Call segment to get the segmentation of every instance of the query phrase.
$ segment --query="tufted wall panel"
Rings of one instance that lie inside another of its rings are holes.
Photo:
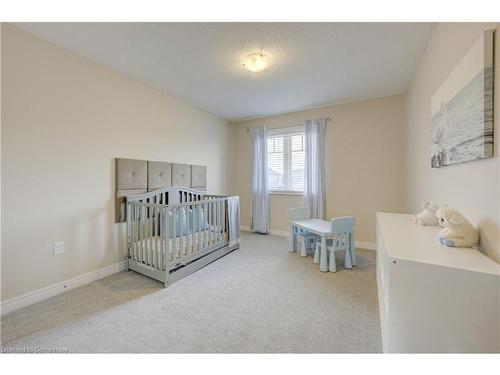
[[[206,166],[202,166],[192,165],[191,168],[191,187],[194,188],[201,188],[206,189],[207,183],[207,168]]]
[[[181,164],[176,163],[172,164],[172,186],[177,186],[190,187],[190,168],[191,170],[190,165],[186,164]]]
[[[147,161],[140,160],[126,159],[116,159],[116,184],[117,190],[142,189],[147,189]]]
[[[166,162],[148,161],[148,191],[154,190],[160,188],[168,186],[172,186],[172,167],[171,163]]]
[[[139,194],[147,191],[147,161],[142,160],[126,159],[117,158],[115,161],[116,177],[116,188],[115,211],[115,218],[117,222],[123,222],[125,219],[125,207],[124,203],[125,201],[124,197],[127,195]]]

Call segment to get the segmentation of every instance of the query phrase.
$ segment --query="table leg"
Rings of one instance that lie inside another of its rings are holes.
[[[320,271],[325,272],[329,271],[328,270],[328,261],[326,243],[326,236],[321,236],[321,245],[320,264]]]
[[[290,227],[289,250],[289,252],[293,253],[294,251],[295,253],[296,245],[296,240],[294,227],[292,224]]]
[[[353,234],[351,234],[350,237],[349,243],[351,260],[352,264],[352,266],[356,266],[357,265],[356,260],[355,252],[354,239]]]

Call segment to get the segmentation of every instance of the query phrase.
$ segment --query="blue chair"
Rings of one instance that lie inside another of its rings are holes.
[[[317,241],[320,237],[303,229],[298,228],[294,228],[295,232],[291,235],[295,235],[296,237],[301,239],[301,256],[307,257],[307,249],[312,247]],[[290,208],[289,211],[289,221],[299,220],[310,219],[311,217],[309,208]]]
[[[356,266],[356,259],[354,243],[354,232],[355,218],[350,216],[346,217],[342,217],[331,219],[331,227],[332,239],[327,240],[327,250],[329,254],[328,269],[331,272],[337,272],[335,252],[339,251],[345,251],[345,268],[351,269],[352,266]],[[321,243],[316,241],[316,247],[315,258],[319,258],[321,250]]]

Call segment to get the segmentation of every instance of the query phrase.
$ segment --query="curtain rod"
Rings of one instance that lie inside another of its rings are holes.
[[[268,128],[270,129],[276,129],[292,127],[297,126],[301,126],[305,124],[303,123],[298,123],[294,124],[290,124],[281,126],[273,127]],[[329,117],[325,119],[325,125],[326,123],[326,122],[331,121],[331,117],[330,119]],[[247,128],[246,131],[249,132],[250,130],[250,128]]]

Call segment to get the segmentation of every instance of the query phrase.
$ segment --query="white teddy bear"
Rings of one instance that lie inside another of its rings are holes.
[[[438,219],[436,216],[436,212],[439,208],[437,204],[433,202],[429,201],[424,201],[421,206],[423,210],[416,215],[416,222],[421,225],[430,226],[435,226],[439,225]]]
[[[446,207],[437,210],[436,216],[438,219],[440,224],[443,228],[438,235],[438,239],[441,244],[451,247],[473,247],[478,245],[479,241],[479,233],[469,221],[458,211],[454,209]]]

